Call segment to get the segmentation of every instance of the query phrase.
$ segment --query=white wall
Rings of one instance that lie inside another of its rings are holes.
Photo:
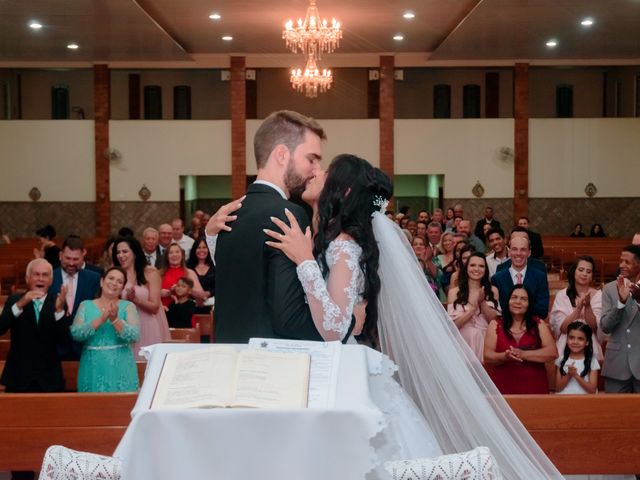
[[[514,124],[512,119],[468,119],[424,120],[395,120],[395,173],[404,175],[411,174],[444,174],[444,196],[450,198],[473,198],[472,189],[478,179],[485,189],[485,196],[489,198],[509,198],[513,196],[513,162],[506,162],[501,159],[499,153],[500,148],[507,146],[513,149],[513,140]]]
[[[18,121],[0,121],[0,201],[30,201],[28,193],[35,185],[42,193],[41,201],[95,201],[95,183],[94,122],[90,120],[22,120]]]
[[[323,157],[322,166],[326,169],[332,158],[341,153],[349,153],[357,155],[367,160],[374,166],[379,166],[379,122],[376,118],[366,120],[321,120],[320,122],[327,136],[327,140],[323,146]],[[255,162],[253,140],[255,133],[263,120],[247,120],[246,132],[247,175],[255,175],[257,171]]]
[[[640,197],[638,170],[640,166],[640,119],[620,118],[597,118],[595,119],[530,119],[529,183],[531,197],[557,197],[566,198],[585,197],[584,189],[588,182],[593,182],[598,190],[597,197]]]
[[[151,201],[179,201],[179,175],[231,175],[231,122],[226,120],[198,121],[171,120],[155,121],[124,121],[110,121],[110,146],[122,152],[122,160],[111,163],[111,201],[139,201],[138,192],[144,183],[151,190]]]

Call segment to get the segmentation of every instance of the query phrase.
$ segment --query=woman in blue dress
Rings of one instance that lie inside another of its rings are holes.
[[[78,375],[78,392],[129,392],[138,390],[138,377],[136,364],[131,345],[138,340],[140,332],[137,311],[134,303],[119,299],[127,280],[125,272],[120,267],[112,267],[105,272],[101,280],[101,292],[98,299],[83,301],[80,306],[71,328],[71,334],[76,341],[83,343],[83,348]]]

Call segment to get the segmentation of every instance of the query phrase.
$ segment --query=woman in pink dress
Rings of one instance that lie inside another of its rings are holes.
[[[469,257],[464,267],[460,271],[458,286],[450,288],[448,295],[448,313],[458,328],[463,338],[480,361],[483,361],[484,339],[488,323],[499,315],[498,293],[497,288],[491,285],[485,255],[479,252],[472,252]]]
[[[590,326],[593,333],[591,340],[594,356],[599,362],[603,362],[603,353],[599,338],[605,339],[600,329],[600,322],[602,307],[602,292],[592,287],[594,260],[589,256],[580,256],[570,268],[567,275],[569,284],[567,288],[559,291],[556,295],[550,315],[550,324],[557,339],[556,343],[559,355],[563,355],[566,342],[568,325],[575,321],[586,323]]]
[[[161,279],[159,272],[155,267],[148,266],[141,245],[134,237],[120,237],[114,242],[113,257],[114,265],[123,268],[127,274],[127,281],[121,297],[133,302],[137,309],[140,327],[140,338],[134,345],[134,352],[137,360],[145,360],[139,353],[140,347],[146,346],[170,340],[170,334],[167,319],[160,299]]]

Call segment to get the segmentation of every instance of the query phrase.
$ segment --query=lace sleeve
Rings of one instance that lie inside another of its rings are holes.
[[[348,332],[351,323],[353,308],[362,292],[364,284],[364,277],[358,262],[362,250],[353,240],[334,240],[329,246],[327,253],[327,261],[330,271],[326,284],[317,262],[308,260],[297,266],[297,273],[307,297],[311,313],[316,327],[325,340],[342,340]]]
[[[140,335],[139,320],[137,310],[134,304],[130,302],[127,302],[123,312],[119,312],[123,327],[119,335],[121,339],[129,343],[132,343],[138,340]]]
[[[71,335],[74,340],[78,342],[83,342],[94,335],[95,331],[91,325],[92,319],[88,320],[86,317],[86,302],[83,301],[79,307],[70,330]]]

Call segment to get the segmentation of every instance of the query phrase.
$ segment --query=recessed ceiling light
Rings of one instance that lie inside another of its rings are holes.
[[[558,44],[557,40],[553,39],[551,39],[546,42],[546,46],[550,48],[555,48]]]
[[[42,28],[42,24],[34,21],[30,23],[29,26],[31,29],[38,30]]]
[[[67,48],[71,50],[75,50],[79,49],[79,45],[75,43],[69,43],[67,46]]]
[[[397,34],[393,36],[393,39],[396,41],[402,41],[404,39],[403,35],[399,34]]]
[[[411,11],[407,11],[403,14],[403,18],[407,19],[411,19],[415,18],[415,13]]]
[[[218,13],[213,13],[209,15],[209,18],[213,20],[219,20],[221,19],[221,15]]]
[[[580,22],[582,26],[588,27],[593,25],[594,23],[594,22],[593,18],[589,17],[585,18]]]
[[[229,35],[227,35],[222,37],[222,40],[227,41],[232,41],[233,39],[233,37]]]

